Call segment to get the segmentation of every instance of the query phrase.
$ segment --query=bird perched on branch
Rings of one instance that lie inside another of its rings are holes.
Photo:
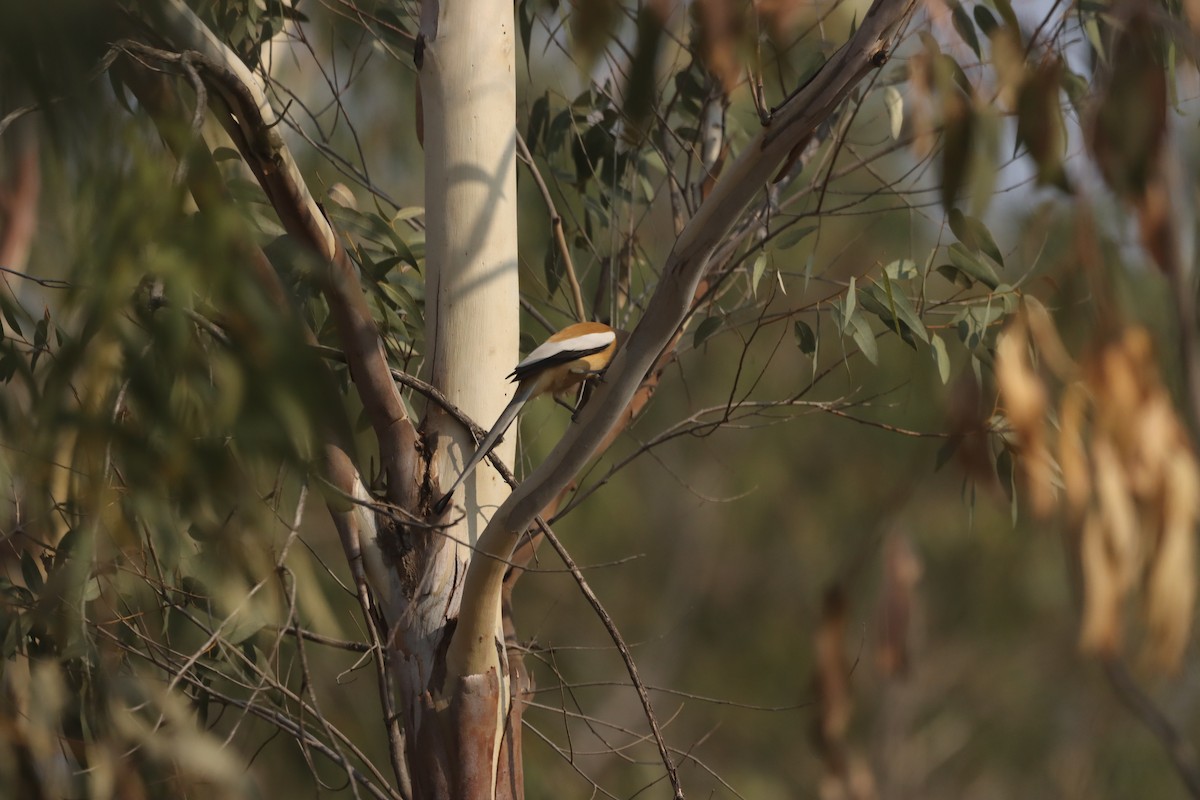
[[[584,322],[568,326],[552,335],[517,365],[508,377],[518,385],[512,400],[502,412],[448,491],[434,504],[434,511],[440,514],[447,506],[456,490],[475,468],[491,451],[514,420],[524,404],[534,398],[547,393],[559,395],[577,387],[589,378],[599,375],[610,363],[616,351],[618,342],[617,332],[604,323]]]

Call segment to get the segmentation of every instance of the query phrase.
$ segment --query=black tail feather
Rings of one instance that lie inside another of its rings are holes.
[[[433,506],[433,511],[438,515],[442,514],[448,506],[456,490],[475,468],[492,450],[512,423],[523,405],[529,398],[533,388],[532,383],[528,386],[524,385],[518,387],[517,393],[503,411],[466,464],[458,477],[446,492]]]

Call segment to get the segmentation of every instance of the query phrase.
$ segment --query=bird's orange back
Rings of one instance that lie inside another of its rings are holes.
[[[596,322],[585,322],[571,325],[555,333],[517,365],[512,374],[512,379],[521,383],[533,382],[531,397],[550,392],[556,394],[566,392],[607,366],[616,351],[617,335],[610,326]]]

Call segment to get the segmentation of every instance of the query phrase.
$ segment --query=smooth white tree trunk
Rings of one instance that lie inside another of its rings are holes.
[[[514,386],[505,378],[518,360],[519,322],[515,124],[516,111],[514,14],[511,0],[427,0],[423,4],[417,57],[422,101],[426,180],[426,328],[430,381],[481,426],[488,427],[509,401]],[[410,735],[419,737],[428,713],[443,713],[459,685],[441,686],[439,653],[448,620],[457,617],[464,579],[477,541],[491,515],[509,493],[508,488],[485,461],[460,489],[444,521],[459,520],[447,529],[431,530],[407,577],[421,583],[407,586],[403,569],[391,598],[391,620],[403,620],[394,649]],[[427,442],[434,446],[432,468],[441,486],[449,485],[473,451],[474,439],[456,422],[431,404],[426,415]],[[499,697],[492,754],[492,785],[495,780],[496,756],[507,717],[507,680],[498,607],[476,611],[495,617],[496,656],[493,662]],[[495,452],[511,465],[515,447],[511,434]]]

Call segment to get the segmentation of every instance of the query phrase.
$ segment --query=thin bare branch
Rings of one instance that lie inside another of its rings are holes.
[[[568,568],[584,596],[615,644],[637,693],[676,798],[684,797],[674,760],[663,736],[646,686],[641,679],[635,662],[618,628],[590,587],[583,575],[568,552],[544,521],[539,518],[537,522],[541,533],[551,545]]]
[[[379,562],[374,548],[364,550],[363,540],[374,535],[375,513],[361,513],[361,507],[353,506],[346,511],[329,504],[329,510],[345,551],[368,635],[389,743],[389,755],[402,797],[406,800],[413,798],[412,782],[405,757],[404,735],[388,675],[388,657],[383,645],[387,639],[387,626],[371,593],[371,580],[375,581],[374,585],[384,587],[388,585],[384,566]],[[346,454],[338,448],[326,447],[324,470],[335,487],[351,498],[366,494],[359,476]],[[368,572],[378,573],[369,579]],[[362,530],[362,526],[371,526],[367,531]]]
[[[234,707],[274,725],[320,753],[334,763],[345,768],[354,781],[363,787],[377,800],[402,800],[399,795],[389,791],[389,787],[381,785],[349,763],[329,745],[322,741],[289,714],[239,699],[221,691],[188,672],[182,676],[186,683],[226,704]],[[121,648],[126,652],[151,662],[160,667],[166,667],[151,653],[135,649]],[[101,626],[95,626],[96,632],[120,647],[120,639],[112,632]]]
[[[304,639],[321,645],[352,652],[363,653],[371,651],[371,646],[367,643],[342,639],[325,635],[296,625],[292,625],[275,629],[279,633]]]
[[[1104,672],[1115,694],[1152,735],[1159,740],[1190,796],[1194,798],[1200,798],[1200,759],[1191,743],[1181,735],[1177,728],[1137,684],[1122,661],[1114,658],[1103,659]]]
[[[550,217],[553,238],[558,249],[568,281],[575,306],[577,321],[585,321],[589,319],[584,303],[580,286],[568,244],[565,237],[562,217],[558,212],[552,196],[522,135],[518,131],[515,136],[521,158],[528,166],[545,204]]]

